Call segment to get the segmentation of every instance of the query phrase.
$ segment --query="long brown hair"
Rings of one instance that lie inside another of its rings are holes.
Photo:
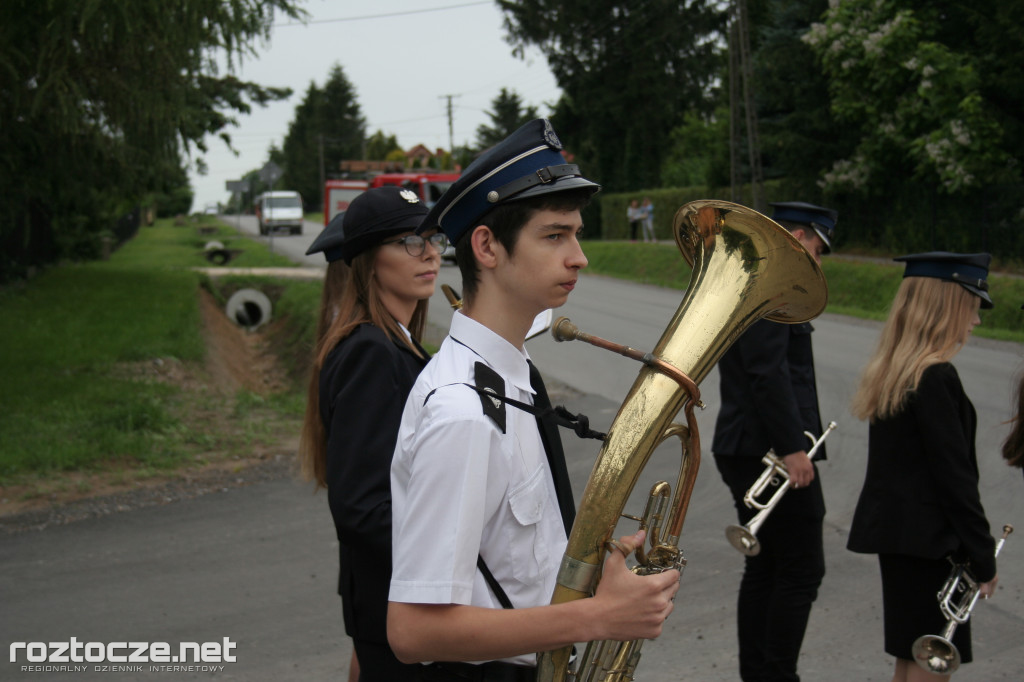
[[[851,402],[851,411],[856,418],[872,421],[886,418],[898,413],[904,406],[909,396],[917,387],[924,372],[929,366],[948,361],[959,351],[966,339],[966,331],[977,308],[978,298],[956,283],[928,277],[908,277],[903,279],[893,302],[876,350],[862,373],[858,389]]]
[[[381,301],[379,286],[373,274],[374,264],[380,245],[356,255],[350,267],[340,260],[329,263],[325,277],[318,322],[313,364],[307,391],[307,404],[299,446],[299,457],[303,478],[314,481],[317,488],[326,488],[326,429],[321,417],[319,399],[319,380],[321,370],[328,354],[360,324],[369,323],[379,328],[394,342],[405,344],[416,354],[422,356],[415,344],[411,342]],[[428,301],[423,299],[417,303],[408,328],[413,338],[420,342],[426,325]]]

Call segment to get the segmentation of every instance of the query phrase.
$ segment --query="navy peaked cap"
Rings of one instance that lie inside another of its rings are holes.
[[[962,254],[947,252],[930,252],[901,256],[893,260],[905,263],[904,277],[929,277],[958,283],[970,292],[981,298],[981,307],[988,310],[994,306],[988,291],[987,279],[991,257],[989,253]]]
[[[824,254],[831,251],[835,227],[838,217],[838,212],[833,209],[818,206],[804,202],[775,202],[770,204],[774,209],[772,219],[778,221],[785,221],[807,225],[813,228],[825,245]]]
[[[403,232],[416,231],[429,211],[414,191],[393,185],[389,185],[367,190],[351,201],[347,210],[333,219],[310,247],[306,255],[323,250],[328,262],[343,258],[348,265],[359,254],[376,245],[388,237]]]
[[[502,203],[569,189],[586,188],[596,193],[601,187],[582,176],[577,165],[568,163],[561,153],[562,145],[548,119],[535,119],[526,124],[472,162],[432,208],[420,231],[439,227],[453,243],[478,224],[479,219],[494,207]]]
[[[306,252],[306,256],[322,251],[328,263],[333,262],[342,258],[341,245],[344,240],[344,210],[335,215],[324,229],[314,240]]]

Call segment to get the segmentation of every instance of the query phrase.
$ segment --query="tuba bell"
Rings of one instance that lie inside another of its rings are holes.
[[[552,328],[557,340],[580,339],[638,360],[645,364],[613,421],[586,486],[558,574],[551,603],[563,603],[593,595],[600,569],[626,502],[652,452],[666,439],[677,436],[683,443],[682,463],[674,492],[664,480],[654,485],[644,517],[632,517],[648,530],[649,551],[638,547],[636,573],[653,573],[686,565],[677,543],[699,465],[699,438],[691,409],[700,402],[697,387],[726,350],[751,324],[762,318],[785,323],[799,323],[816,317],[827,304],[827,286],[819,266],[802,245],[780,225],[751,209],[725,201],[703,200],[687,203],[676,212],[673,224],[675,241],[692,269],[690,284],[676,312],[653,351],[647,354],[583,334],[564,319]],[[572,674],[576,680],[632,681],[642,641],[632,642],[591,642],[581,659],[579,671],[570,670],[571,646],[538,654],[538,682],[560,681]],[[673,424],[674,417],[685,407],[688,425]]]

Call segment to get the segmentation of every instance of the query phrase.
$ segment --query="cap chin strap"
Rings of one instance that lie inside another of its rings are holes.
[[[982,291],[988,291],[988,284],[986,280],[969,278],[964,276],[957,272],[953,272],[951,276],[954,281],[972,286]]]
[[[505,184],[497,189],[488,192],[486,199],[490,203],[497,203],[537,185],[550,183],[567,176],[580,176],[578,165],[574,164],[561,164],[563,165],[550,166],[538,169],[534,172]]]

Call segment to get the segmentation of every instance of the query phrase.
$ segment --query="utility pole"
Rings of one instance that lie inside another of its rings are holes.
[[[453,155],[454,149],[453,124],[453,117],[452,98],[462,96],[454,93],[445,95],[439,96],[440,99],[447,99],[447,112],[449,135],[449,153]]]
[[[730,39],[730,149],[731,171],[731,197],[733,201],[739,203],[743,179],[740,149],[741,129],[741,116],[745,121],[745,126],[753,208],[759,211],[765,211],[763,192],[763,171],[760,152],[757,117],[752,92],[752,82],[753,78],[748,26],[749,22],[745,0],[735,0],[731,8],[733,15],[729,33]]]
[[[324,136],[321,132],[318,136],[319,173],[320,177],[320,192],[322,192],[325,185],[325,170],[324,147]]]

